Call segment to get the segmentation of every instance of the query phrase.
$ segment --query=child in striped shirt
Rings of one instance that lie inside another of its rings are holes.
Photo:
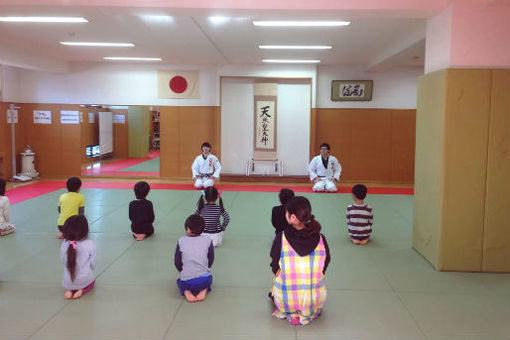
[[[207,235],[211,238],[214,247],[221,246],[224,232],[229,222],[229,216],[223,206],[223,202],[217,190],[214,186],[208,186],[203,192],[203,197],[201,196],[197,204],[197,209],[194,213],[201,215],[205,221],[205,227],[203,233]],[[224,222],[220,223],[220,215],[223,219]],[[219,198],[219,205],[215,203]]]
[[[367,192],[367,187],[361,184],[357,184],[352,189],[352,195],[354,203],[348,206],[346,212],[346,218],[348,227],[348,231],[352,242],[357,245],[364,245],[367,243],[372,232],[373,216],[372,207],[364,202]]]

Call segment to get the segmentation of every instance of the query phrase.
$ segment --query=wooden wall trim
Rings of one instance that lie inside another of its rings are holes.
[[[338,158],[342,166],[341,180],[354,181],[408,183],[414,183],[414,147],[416,110],[384,109],[317,108],[315,119],[312,112],[311,119],[316,121],[315,136],[311,141],[311,157],[318,154],[317,146],[325,142],[330,143],[332,155]],[[310,132],[312,138],[314,131]]]

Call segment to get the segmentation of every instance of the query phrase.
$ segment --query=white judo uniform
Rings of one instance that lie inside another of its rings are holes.
[[[217,157],[211,154],[210,154],[204,159],[203,155],[201,154],[196,157],[193,163],[191,168],[193,177],[196,181],[195,183],[195,187],[198,188],[213,186],[215,181],[219,178],[220,173],[221,169],[221,165]]]
[[[339,181],[341,173],[341,166],[336,157],[329,155],[328,159],[327,168],[324,167],[322,160],[322,156],[318,155],[313,158],[309,165],[310,180],[314,180],[317,176],[321,179],[315,183],[313,187],[313,191],[325,191],[334,192],[338,190],[335,184],[334,180]]]

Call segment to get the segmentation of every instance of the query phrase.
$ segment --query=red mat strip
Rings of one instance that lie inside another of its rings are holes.
[[[30,199],[47,194],[60,189],[65,188],[65,182],[39,182],[27,185],[20,187],[14,188],[6,191],[6,196],[8,196],[11,204],[14,204]]]
[[[116,176],[146,176],[150,177],[155,176],[159,177],[159,172],[139,172],[119,171],[131,166],[133,166],[152,159],[156,158],[160,156],[160,151],[151,151],[146,158],[136,158],[124,159],[115,161],[96,167],[98,168],[83,169],[81,175],[93,175]]]
[[[6,193],[12,204],[14,204],[33,198],[61,189],[65,189],[65,182],[61,181],[47,182],[44,181],[8,190]],[[312,188],[308,186],[262,185],[219,184],[217,188],[221,191],[266,192],[279,192],[281,188],[289,188],[298,193],[313,193]],[[123,182],[83,182],[83,188],[90,189],[132,189],[135,183]],[[415,191],[411,188],[389,188],[371,187],[367,189],[369,194],[406,195],[413,195]],[[151,189],[156,190],[196,190],[192,184],[181,184],[151,183]],[[351,193],[351,187],[340,187],[337,193]],[[336,194],[334,193],[317,193],[320,194]]]

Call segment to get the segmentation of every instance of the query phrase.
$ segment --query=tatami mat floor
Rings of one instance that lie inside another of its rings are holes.
[[[154,202],[156,217],[156,235],[142,242],[135,242],[130,235],[128,204],[133,198],[132,190],[112,189],[82,189],[86,199],[86,213],[90,226],[90,237],[96,241],[98,254],[96,271],[97,281],[94,290],[77,301],[65,301],[60,283],[63,269],[59,259],[60,241],[56,238],[57,200],[63,189],[15,204],[11,208],[12,219],[17,228],[16,233],[0,238],[0,339],[320,339],[461,339],[510,340],[510,274],[500,274],[436,272],[427,261],[412,249],[413,196],[407,195],[371,195],[367,200],[374,208],[375,221],[373,239],[366,247],[354,246],[348,241],[343,212],[352,199],[349,194],[305,194],[311,201],[316,217],[321,223],[331,249],[332,260],[326,275],[328,294],[325,309],[321,317],[308,326],[294,326],[271,317],[272,307],[267,295],[272,282],[269,254],[273,233],[270,221],[271,206],[278,204],[277,193],[224,191],[221,196],[232,219],[221,247],[216,249],[216,258],[212,270],[214,279],[213,290],[203,303],[189,304],[179,295],[175,282],[177,272],[173,265],[173,256],[177,239],[184,234],[183,220],[194,211],[199,192],[183,190],[152,190],[148,198]]]

